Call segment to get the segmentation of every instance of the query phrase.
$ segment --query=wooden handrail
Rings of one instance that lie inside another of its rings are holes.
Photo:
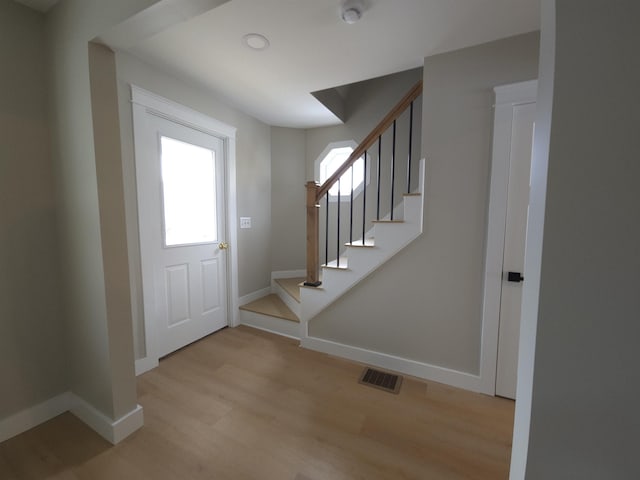
[[[332,187],[342,176],[375,142],[409,106],[422,92],[423,85],[423,81],[421,80],[412,87],[412,88],[367,136],[356,148],[348,158],[322,185],[317,188],[315,201],[318,202]]]
[[[321,284],[319,273],[320,268],[319,259],[319,202],[340,178],[376,141],[419,96],[422,92],[423,84],[422,80],[415,84],[410,90],[366,137],[341,166],[320,186],[314,181],[307,182],[306,187],[307,234],[306,239],[307,247],[306,252],[307,262],[306,277],[304,285],[316,287]]]

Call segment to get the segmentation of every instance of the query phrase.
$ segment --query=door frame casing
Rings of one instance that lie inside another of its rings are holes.
[[[135,158],[137,159],[149,154],[149,147],[142,140],[150,127],[148,120],[150,115],[156,116],[213,136],[223,140],[225,162],[225,193],[227,240],[229,244],[227,264],[227,322],[232,327],[239,325],[238,310],[238,275],[236,172],[236,128],[206,115],[131,84],[131,98],[133,115],[134,145]],[[155,321],[157,308],[157,301],[153,288],[144,288],[144,281],[153,277],[152,266],[145,262],[141,250],[141,268],[143,283],[143,315],[145,356],[135,360],[136,376],[156,367],[159,362],[157,336]],[[135,234],[140,235],[140,226]]]
[[[537,79],[512,84],[494,87],[495,103],[489,204],[488,214],[484,272],[484,281],[481,344],[480,375],[481,391],[489,395],[496,395],[496,371],[497,367],[501,293],[503,277],[503,264],[506,224],[513,112],[514,107],[537,102]]]

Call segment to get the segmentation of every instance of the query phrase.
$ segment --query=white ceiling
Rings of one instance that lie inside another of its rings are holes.
[[[362,19],[351,26],[340,20],[340,0],[227,0],[222,5],[147,37],[142,33],[134,46],[127,48],[130,53],[168,72],[209,89],[226,98],[230,104],[271,125],[306,128],[339,123],[338,119],[310,93],[422,66],[424,57],[539,29],[539,0],[361,0],[367,6]],[[247,32],[266,35],[272,45],[265,51],[252,51],[243,44],[242,38]],[[59,0],[15,0],[45,13]],[[214,6],[223,2],[209,0],[208,4]],[[170,0],[174,5],[182,0]]]
[[[539,29],[539,0],[367,0],[367,9],[359,22],[352,25],[345,24],[339,17],[340,0],[232,0],[217,8],[151,36],[128,51],[146,61],[215,91],[228,99],[229,103],[271,125],[298,127],[311,127],[338,123],[338,119],[309,93],[422,66],[423,57]],[[261,33],[270,39],[271,47],[261,52],[249,50],[242,42],[242,36],[251,32]]]

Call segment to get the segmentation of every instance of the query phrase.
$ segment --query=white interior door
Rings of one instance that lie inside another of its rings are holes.
[[[535,113],[535,102],[513,106],[507,204],[505,237],[504,242],[503,271],[500,308],[497,369],[496,376],[496,394],[502,396],[515,399],[516,392],[518,353],[522,291],[522,277],[527,277],[523,271],[529,195],[532,143]]]
[[[224,142],[216,137],[147,113],[143,154],[136,159],[143,284],[145,299],[145,315],[153,315],[158,358],[164,356],[227,325],[227,260],[225,237],[225,162]]]

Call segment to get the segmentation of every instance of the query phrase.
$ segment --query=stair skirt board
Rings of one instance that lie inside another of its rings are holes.
[[[284,278],[279,279],[275,279],[275,283],[279,286],[299,303],[300,300],[299,285],[305,281],[305,276],[300,277]]]
[[[271,287],[271,292],[279,296],[280,298],[291,311],[300,319],[301,313],[301,308],[299,299],[300,297],[300,293],[298,293],[298,299],[294,298],[287,290],[286,286],[279,282],[278,280],[287,280],[283,278],[276,278],[272,280]],[[304,277],[298,276],[293,277],[289,277],[286,279],[291,278],[300,279],[300,282],[304,281]]]
[[[265,315],[293,322],[298,323],[300,322],[299,317],[289,309],[287,305],[282,301],[278,295],[271,293],[255,301],[240,307],[240,311],[248,311]]]
[[[295,322],[245,310],[240,310],[240,323],[244,325],[287,337],[299,340],[300,338],[300,323]]]
[[[301,346],[308,349],[344,358],[390,371],[409,375],[426,380],[440,383],[463,389],[481,393],[488,393],[482,387],[480,376],[403,358],[383,353],[352,346],[316,337],[301,338]]]

